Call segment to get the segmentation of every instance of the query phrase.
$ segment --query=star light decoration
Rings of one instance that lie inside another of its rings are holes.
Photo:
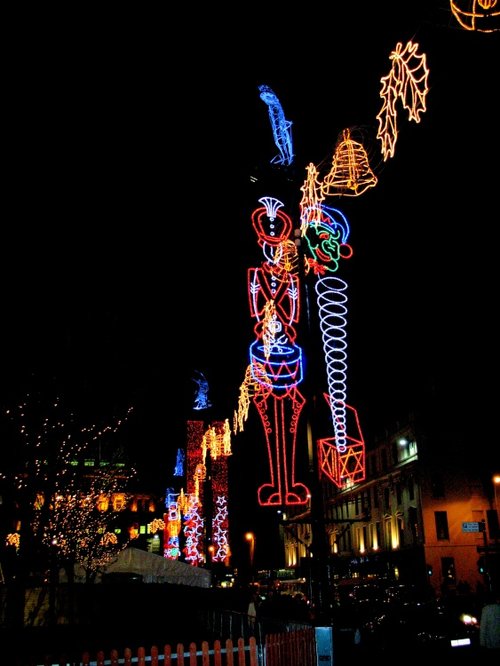
[[[402,43],[398,43],[395,50],[390,55],[392,65],[390,73],[381,79],[382,87],[380,95],[383,100],[383,105],[377,117],[379,124],[377,135],[382,144],[381,150],[384,161],[394,156],[397,137],[398,133],[396,104],[399,99],[402,103],[403,107],[408,111],[409,119],[419,123],[421,113],[426,112],[426,97],[428,90],[428,79],[429,71],[426,64],[426,55],[418,53],[419,44],[409,41],[403,49]]]

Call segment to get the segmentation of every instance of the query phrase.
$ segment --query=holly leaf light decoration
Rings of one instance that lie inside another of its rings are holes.
[[[398,43],[395,50],[391,54],[392,65],[390,73],[381,79],[382,87],[380,94],[383,101],[382,107],[377,117],[379,124],[377,138],[381,140],[382,146],[381,150],[385,161],[390,157],[394,156],[397,137],[398,133],[396,103],[400,99],[404,109],[408,111],[409,119],[419,123],[421,113],[426,112],[426,97],[428,90],[428,79],[429,71],[427,67],[425,54],[417,53],[419,45],[409,41],[403,50],[402,43]]]

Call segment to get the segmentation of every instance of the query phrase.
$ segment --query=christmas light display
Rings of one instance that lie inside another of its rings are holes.
[[[212,524],[212,539],[215,548],[212,557],[212,562],[221,562],[229,565],[230,561],[230,550],[228,538],[228,509],[227,496],[222,494],[216,495],[215,506],[215,513]]]
[[[15,548],[17,552],[18,551],[20,546],[20,534],[17,532],[13,533],[10,533],[6,535],[6,546],[10,546]]]
[[[194,376],[193,381],[197,384],[198,388],[195,397],[193,408],[195,410],[202,410],[207,409],[211,407],[211,403],[208,398],[209,385],[203,374],[197,370],[195,378]]]
[[[192,493],[186,495],[187,504],[183,513],[183,531],[185,539],[185,545],[183,549],[184,557],[186,562],[196,566],[203,564],[205,560],[203,544],[204,532],[204,519],[201,514],[201,502],[196,494]]]
[[[165,504],[167,511],[164,517],[164,557],[167,559],[177,560],[181,555],[180,547],[181,515],[181,509],[182,503],[179,499],[179,493],[175,493],[170,489],[166,492]]]
[[[300,203],[301,219],[301,227],[300,229],[302,237],[305,233],[308,226],[321,222],[321,204],[325,197],[322,189],[322,185],[318,179],[319,173],[313,162],[306,167],[307,176],[301,188],[303,195]]]
[[[320,472],[332,481],[337,487],[341,488],[351,484],[363,481],[365,477],[365,446],[357,412],[352,406],[336,403],[335,409],[331,409],[335,419],[337,413],[342,414],[343,418],[334,429],[337,434],[332,438],[323,438],[318,440],[318,456]],[[330,396],[325,394],[325,398],[330,404]],[[340,440],[341,445],[337,444]]]
[[[25,504],[23,508],[24,523],[20,528],[21,548],[28,548],[35,544],[53,561],[61,558],[83,565],[89,580],[128,543],[124,540],[119,541],[110,529],[121,511],[125,509],[129,496],[123,489],[136,473],[132,466],[125,470],[114,463],[94,464],[96,455],[89,447],[94,446],[100,452],[112,436],[117,434],[133,409],[128,410],[125,417],[116,419],[114,425],[98,426],[79,426],[73,413],[67,414],[58,398],[42,403],[31,397],[8,413],[18,425],[23,444],[23,454],[19,471],[2,478],[11,480],[17,490],[22,490]],[[28,543],[23,543],[24,535],[29,536]]]
[[[270,162],[287,166],[291,165],[294,159],[291,131],[291,122],[285,119],[284,113],[281,105],[275,93],[266,85],[261,85],[259,88],[261,98],[268,106],[269,117],[272,127],[275,143],[279,150],[279,155],[273,158]]]
[[[248,365],[245,374],[244,379],[239,389],[238,408],[235,410],[233,418],[233,431],[235,435],[244,430],[244,424],[247,420],[252,397],[258,389],[259,384],[253,377],[251,365]],[[258,372],[259,376],[263,370]]]
[[[450,6],[452,14],[464,30],[488,33],[500,31],[500,4],[499,0],[450,0]]]
[[[228,507],[228,479],[227,458],[231,453],[231,433],[229,420],[212,422],[206,429],[203,421],[188,421],[188,432],[186,452],[186,491],[174,492],[173,488],[167,490],[165,503],[167,511],[164,517],[164,557],[168,559],[178,559],[183,553],[185,561],[195,566],[205,563],[207,559],[207,551],[210,550],[212,562],[223,562],[229,565],[230,551],[228,536],[229,530]],[[207,482],[211,484],[209,496],[211,501],[209,506],[205,498],[205,486]],[[207,520],[212,520],[209,524],[211,543],[207,546]],[[175,471],[180,471],[180,456],[178,451]],[[182,536],[184,540],[184,547],[180,546]]]
[[[296,268],[297,264],[289,254],[297,252],[295,244],[291,242],[292,220],[282,209],[284,203],[272,197],[265,197],[258,200],[264,205],[252,213],[252,224],[265,257],[262,266],[248,270],[248,291],[251,316],[257,321],[253,328],[257,339],[251,344],[249,352],[252,376],[259,386],[251,398],[261,419],[265,434],[269,467],[269,481],[258,488],[258,503],[263,506],[306,504],[310,493],[305,485],[295,480],[297,426],[305,400],[297,387],[303,378],[302,351],[295,341],[296,335],[295,325],[299,319],[299,280]]]
[[[350,231],[347,219],[339,210],[322,205],[306,208],[301,215],[303,235],[307,244],[306,266],[316,275],[323,275],[327,273],[332,273],[337,271],[340,259],[349,259],[352,255],[352,248],[347,242]]]
[[[181,477],[184,475],[184,471],[185,455],[183,449],[178,449],[177,454],[175,467],[174,472],[174,476],[178,476]]]
[[[426,111],[426,97],[428,90],[428,79],[429,71],[426,65],[426,55],[417,53],[419,45],[409,41],[405,47],[398,43],[395,50],[391,53],[392,66],[389,74],[381,79],[382,87],[380,95],[383,100],[383,105],[377,117],[379,124],[377,135],[382,144],[381,150],[385,161],[395,153],[395,146],[398,134],[396,104],[398,98],[402,103],[403,107],[408,111],[409,119],[419,123],[421,119],[420,114]]]
[[[228,539],[229,520],[228,515],[228,472],[227,457],[232,454],[231,445],[231,435],[229,423],[227,419],[223,422],[215,422],[207,429],[203,437],[201,447],[202,459],[206,461],[206,456],[210,455],[210,469],[212,504],[211,510],[212,518],[212,543],[214,547],[212,554],[212,561],[229,564],[230,550]]]
[[[333,158],[331,170],[324,179],[321,188],[325,197],[338,195],[353,196],[361,196],[367,189],[376,185],[378,180],[370,167],[367,154],[362,144],[353,140],[349,129],[344,129],[343,137],[336,147]]]
[[[301,225],[304,231],[307,255],[306,260],[308,268],[318,277],[315,286],[326,367],[327,371],[328,392],[325,396],[331,412],[335,436],[327,439],[320,439],[318,443],[320,470],[339,487],[350,481],[360,481],[364,476],[364,444],[356,411],[346,403],[347,391],[347,338],[346,334],[347,314],[347,283],[332,274],[338,270],[340,260],[352,257],[352,248],[347,242],[350,230],[346,217],[339,210],[323,205],[319,207],[313,206],[302,211]],[[352,435],[351,424],[347,414],[354,414],[356,428],[355,435]]]

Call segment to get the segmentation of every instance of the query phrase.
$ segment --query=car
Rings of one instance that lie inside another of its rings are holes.
[[[358,642],[365,647],[372,647],[387,651],[403,649],[418,652],[430,649],[434,652],[459,651],[478,648],[479,642],[479,626],[478,617],[472,612],[468,613],[459,603],[445,603],[436,599],[427,599],[401,602],[395,601],[386,603],[382,608],[377,607],[371,616],[362,618],[357,636]]]
[[[344,648],[348,648],[359,642],[361,627],[384,607],[385,598],[384,594],[385,584],[380,581],[369,581],[355,582],[349,581],[338,585],[335,591],[335,604],[331,613],[331,621],[336,637],[336,642]]]

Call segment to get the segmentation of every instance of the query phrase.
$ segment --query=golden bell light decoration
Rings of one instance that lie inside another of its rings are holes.
[[[358,196],[365,192],[368,188],[373,187],[378,183],[377,179],[370,167],[367,154],[362,144],[352,140],[349,129],[343,129],[343,139],[337,146],[333,158],[331,170],[324,179],[320,189],[324,196],[344,195],[349,196]]]

